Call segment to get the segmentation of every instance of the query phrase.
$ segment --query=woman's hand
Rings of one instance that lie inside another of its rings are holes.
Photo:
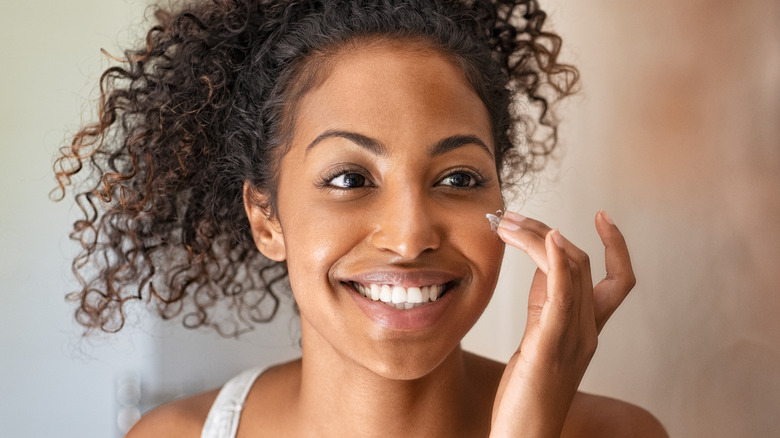
[[[597,346],[598,334],[612,314],[635,284],[635,280],[627,247],[623,236],[606,213],[601,210],[596,216],[596,228],[605,247],[606,277],[593,287],[588,256],[554,230],[542,223],[510,212],[506,213],[498,228],[498,234],[504,241],[528,254],[538,267],[533,279],[529,296],[527,324],[521,344],[508,363],[497,392],[493,410],[491,437],[559,437],[570,406],[583,376]]]

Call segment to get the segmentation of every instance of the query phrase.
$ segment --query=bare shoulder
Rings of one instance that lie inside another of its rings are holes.
[[[668,434],[658,420],[648,411],[638,406],[611,398],[578,392],[573,402],[561,437],[624,437],[647,438],[668,438]]]
[[[205,420],[212,405],[218,394],[219,390],[209,392],[176,400],[158,407],[145,414],[127,434],[125,438],[162,437],[181,438],[200,437]]]

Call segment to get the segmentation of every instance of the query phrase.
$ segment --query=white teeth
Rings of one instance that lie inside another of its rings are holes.
[[[441,287],[439,286],[431,286],[430,289],[430,300],[432,301],[436,301],[441,291]]]
[[[394,304],[403,303],[407,301],[407,294],[406,289],[400,286],[395,286],[392,290],[392,301]]]
[[[389,285],[384,285],[381,287],[380,294],[380,300],[383,302],[388,303],[392,302],[392,291]]]
[[[408,303],[421,303],[423,302],[422,298],[422,294],[420,288],[416,287],[410,287],[407,291],[407,299]]]
[[[374,301],[381,301],[394,308],[399,309],[411,309],[437,300],[443,291],[444,285],[437,285],[418,287],[411,287],[407,288],[397,285],[380,285],[376,284],[364,285],[352,282],[354,288],[362,295]]]

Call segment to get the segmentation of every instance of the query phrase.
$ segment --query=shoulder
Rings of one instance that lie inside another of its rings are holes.
[[[668,438],[668,434],[658,420],[650,412],[638,406],[615,399],[579,392],[573,402],[563,430],[562,437],[625,437],[648,438]]]
[[[638,406],[626,402],[611,398],[578,392],[575,397],[570,408],[561,437],[566,438],[611,437],[660,438],[668,438],[668,434],[658,420],[648,411]],[[490,388],[493,395],[504,371],[505,364],[465,352],[464,357],[472,378],[483,388]]]
[[[126,438],[164,437],[179,438],[199,438],[202,434],[205,422],[221,390],[231,386],[228,394],[237,389],[241,392],[245,389],[249,391],[243,404],[243,408],[257,414],[241,420],[241,428],[253,427],[255,423],[263,425],[273,424],[274,417],[262,416],[270,412],[277,412],[284,403],[279,403],[288,392],[289,385],[295,382],[293,377],[300,373],[300,360],[275,366],[264,370],[260,368],[246,370],[229,381],[225,387],[201,394],[176,400],[151,410],[140,419],[127,434]],[[249,385],[248,389],[243,385]]]
[[[215,390],[205,393],[180,399],[160,406],[150,411],[139,420],[127,434],[125,438],[137,438],[159,436],[174,438],[197,438],[201,436],[202,429],[209,411],[220,390]]]

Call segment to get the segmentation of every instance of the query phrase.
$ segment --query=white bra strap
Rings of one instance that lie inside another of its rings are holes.
[[[237,433],[240,417],[247,396],[256,379],[261,375],[265,368],[255,368],[243,372],[226,383],[220,391],[208,415],[202,431],[201,438],[234,438]]]

